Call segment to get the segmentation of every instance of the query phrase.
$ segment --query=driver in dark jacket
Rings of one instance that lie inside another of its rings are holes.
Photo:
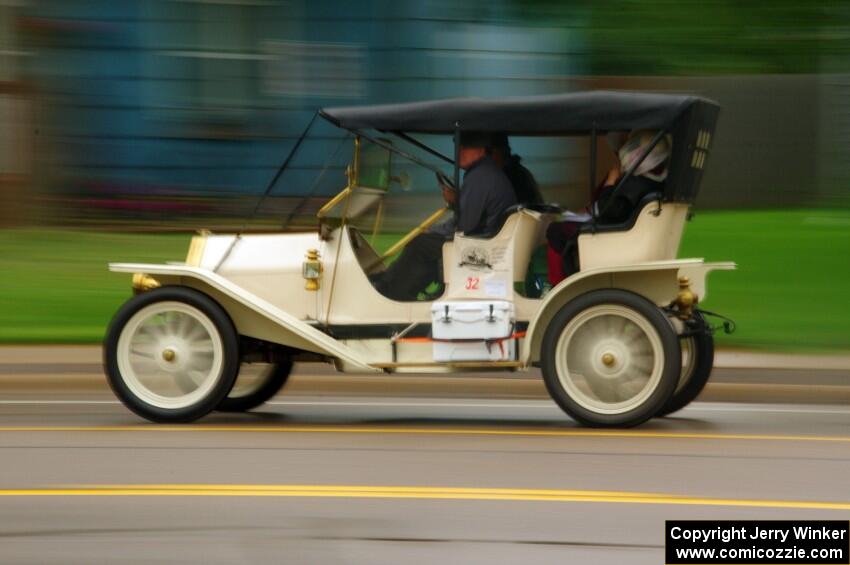
[[[481,133],[469,132],[461,135],[459,157],[459,166],[466,172],[459,193],[448,187],[442,186],[444,200],[456,209],[456,230],[468,236],[492,237],[500,229],[505,211],[517,202],[513,187],[508,177],[490,156],[492,141],[491,136]],[[440,278],[443,244],[451,237],[435,232],[426,232],[416,237],[405,247],[400,256],[387,270],[372,277],[373,283],[379,292],[392,299],[402,301],[416,300],[417,296],[430,283]]]

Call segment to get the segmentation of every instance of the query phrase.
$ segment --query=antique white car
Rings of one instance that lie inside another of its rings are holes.
[[[719,109],[713,101],[691,96],[606,92],[588,92],[534,97],[495,99],[453,99],[391,105],[323,109],[318,115],[353,134],[355,144],[346,187],[319,210],[317,228],[297,233],[199,235],[193,238],[184,264],[109,264],[112,271],[132,274],[135,294],[114,316],[104,343],[104,366],[111,388],[128,409],[157,422],[188,422],[216,410],[243,411],[262,404],[282,388],[295,362],[328,362],[341,372],[410,372],[521,371],[540,366],[549,394],[566,413],[582,424],[594,426],[633,426],[682,408],[700,394],[713,365],[712,331],[696,304],[706,296],[706,273],[735,265],[677,258],[680,239],[703,174]],[[433,224],[446,209],[440,209],[381,254],[352,220],[373,212],[377,230],[391,176],[388,166],[391,153],[437,171],[433,157],[454,165],[454,185],[460,186],[457,153],[461,131],[500,132],[518,136],[585,137],[589,139],[591,186],[596,172],[597,136],[636,129],[657,131],[653,145],[664,135],[673,141],[664,191],[645,197],[625,224],[603,225],[591,217],[577,238],[578,270],[542,296],[523,288],[533,251],[545,243],[545,228],[561,214],[555,206],[515,207],[508,212],[498,233],[486,239],[455,234],[443,247],[443,278],[436,296],[401,303],[380,294],[370,280],[412,238]],[[456,156],[452,160],[413,136],[453,136]],[[392,135],[431,156],[431,161],[400,149],[387,138]],[[264,363],[265,370],[242,382],[251,363]]]

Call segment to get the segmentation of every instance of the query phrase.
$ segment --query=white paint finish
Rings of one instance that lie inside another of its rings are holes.
[[[582,271],[592,269],[623,265],[675,259],[677,254],[689,207],[687,204],[665,203],[659,207],[658,202],[653,202],[643,207],[632,229],[625,231],[581,234],[578,239],[579,259]]]
[[[542,242],[543,216],[539,213],[521,209],[509,217],[497,235],[488,239],[464,236],[459,233],[455,235],[454,241],[445,245],[443,251],[444,279],[447,285],[446,297],[457,300],[502,298],[511,299],[514,295],[513,282],[524,280],[531,255],[535,247]]]
[[[392,354],[392,343],[390,339],[362,339],[360,340],[342,340],[343,343],[354,351],[363,359],[374,364],[398,362],[411,364],[418,363],[419,367],[409,367],[398,370],[404,372],[425,373],[423,374],[445,372],[449,367],[444,368],[432,366],[424,366],[420,364],[430,364],[434,362],[433,351],[433,343],[426,341],[402,342],[396,343],[396,358],[394,362]],[[457,372],[456,368],[453,372]]]
[[[374,371],[364,360],[349,348],[294,316],[263,299],[249,292],[220,275],[204,269],[189,266],[124,263],[113,263],[108,266],[114,272],[135,273],[139,272],[169,277],[178,281],[182,279],[194,280],[226,296],[243,307],[252,316],[237,323],[237,329],[249,335],[266,338],[270,341],[287,344],[288,336],[296,344],[308,341],[327,355],[344,361],[353,368]],[[250,326],[254,320],[260,326],[272,323],[280,332],[274,335],[267,335],[263,328],[256,332],[252,332]]]
[[[307,291],[302,274],[302,266],[309,249],[318,249],[323,265],[327,262],[324,252],[325,246],[316,233],[243,235],[234,243],[234,235],[208,236],[200,267],[212,271],[218,266],[217,274],[301,320],[317,319],[319,315],[318,306],[326,279],[320,279],[320,291]],[[227,253],[226,259],[219,265]]]
[[[528,321],[533,320],[543,303],[543,298],[531,298],[525,297],[515,292],[513,298],[516,319],[522,321]]]
[[[370,363],[388,363],[392,362],[392,345],[390,339],[362,339],[360,340],[340,340],[344,344],[366,361]],[[430,357],[426,360],[430,361]]]
[[[707,275],[714,270],[732,270],[736,269],[736,264],[731,262],[719,262],[717,263],[709,263],[701,265],[683,267],[679,272],[679,276],[687,276],[690,281],[690,288],[697,296],[700,302],[706,301],[707,293]]]
[[[264,272],[284,270],[296,270],[300,273],[302,263],[308,249],[317,249],[321,251],[322,243],[316,232],[307,233],[242,235],[218,271],[222,274],[230,272]],[[230,248],[235,236],[231,235],[209,235],[207,241],[200,267],[211,270],[218,264],[226,251]]]
[[[323,322],[335,325],[376,323],[409,323],[413,321],[412,310],[412,303],[395,301],[381,295],[369,281],[355,253],[348,230],[335,229],[326,243],[323,262],[325,266],[324,283],[326,290],[322,297],[323,301],[320,318]],[[418,321],[426,322],[430,315],[425,302],[425,307],[418,316]],[[366,240],[358,239],[362,243]]]

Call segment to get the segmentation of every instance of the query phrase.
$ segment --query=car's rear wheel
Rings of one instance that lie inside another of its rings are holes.
[[[291,359],[274,363],[243,363],[238,376],[231,390],[218,406],[216,410],[227,412],[242,412],[250,410],[263,404],[277,394],[287,381],[293,366]]]
[[[656,415],[669,399],[678,382],[680,370],[680,352],[676,332],[658,307],[645,299],[631,292],[611,289],[592,291],[572,300],[555,315],[547,328],[542,344],[541,357],[544,381],[551,396],[567,414],[585,425],[601,427],[625,427],[637,425]]]
[[[110,324],[104,346],[104,364],[109,384],[120,400],[130,409],[142,417],[158,422],[188,422],[203,417],[216,407],[232,387],[238,370],[239,354],[237,334],[230,319],[218,304],[205,295],[192,289],[177,287],[163,287],[136,296],[123,305]]]
[[[714,358],[714,344],[713,337],[700,313],[696,312],[694,316],[696,321],[696,333],[680,339],[682,363],[682,369],[679,381],[673,395],[658,414],[659,417],[666,416],[684,408],[699,396],[708,382],[713,368]]]

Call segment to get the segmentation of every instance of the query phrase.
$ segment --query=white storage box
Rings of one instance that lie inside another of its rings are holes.
[[[506,301],[485,301],[447,301],[435,302],[432,306],[432,336],[434,340],[433,350],[434,360],[438,362],[463,361],[490,361],[511,360],[515,359],[515,340],[513,336],[515,324],[513,303]]]

